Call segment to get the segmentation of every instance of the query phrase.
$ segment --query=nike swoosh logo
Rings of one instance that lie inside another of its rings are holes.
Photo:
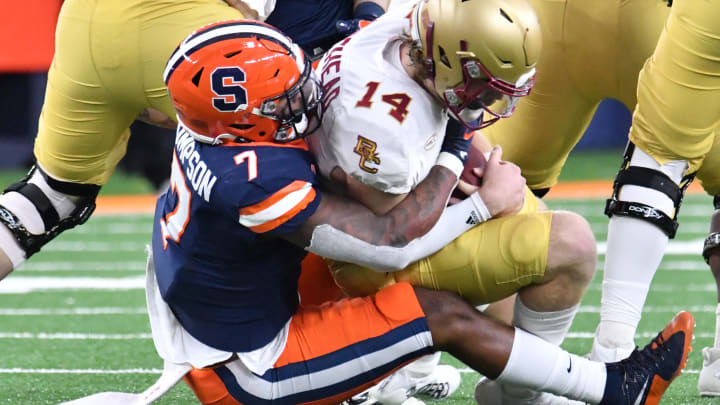
[[[570,373],[572,368],[572,359],[570,356],[569,361],[569,367],[567,368],[567,372]]]
[[[646,388],[648,384],[649,378],[648,376],[641,390],[640,391],[638,396],[635,401],[633,405],[640,405],[643,403],[643,399]]]

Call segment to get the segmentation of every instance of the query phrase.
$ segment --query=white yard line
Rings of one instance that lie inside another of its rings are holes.
[[[79,234],[90,235],[99,234],[103,235],[112,234],[135,235],[144,235],[147,239],[152,232],[152,224],[144,223],[132,223],[112,222],[110,223],[91,223],[81,227],[72,230],[72,234]]]
[[[0,368],[0,374],[161,374],[163,369],[143,369],[139,368],[133,369],[115,369],[117,370],[109,369],[35,369],[13,368]]]
[[[0,294],[17,293],[26,293],[34,291],[61,290],[81,290],[85,289],[98,290],[118,290],[143,289],[145,285],[145,276],[117,278],[73,277],[25,277],[12,275],[0,283]]]
[[[54,316],[58,315],[81,316],[108,315],[143,315],[148,313],[145,307],[78,307],[75,308],[0,308],[0,316]],[[675,313],[685,310],[694,313],[715,313],[717,305],[696,305],[687,307],[677,306],[656,306],[648,305],[643,308],[643,313]],[[583,305],[579,308],[578,313],[600,313],[600,306]]]
[[[123,334],[112,334],[92,333],[88,334],[82,333],[47,333],[41,332],[37,333],[25,332],[0,332],[0,339],[29,339],[52,340],[128,340],[151,339],[152,335],[149,333]]]
[[[92,242],[70,241],[55,241],[43,247],[43,251],[56,252],[99,252],[136,251],[142,253],[145,251],[145,246],[149,244],[151,235],[148,234],[147,240],[139,242],[131,242],[127,241],[123,242]]]
[[[146,261],[113,261],[103,262],[95,261],[91,262],[77,261],[31,261],[24,264],[17,270],[18,272],[31,271],[145,271]]]
[[[93,307],[85,308],[79,307],[77,308],[65,308],[61,309],[49,308],[0,308],[0,316],[18,316],[41,315],[109,315],[120,314],[124,315],[143,314],[147,314],[147,311],[145,307],[126,308],[120,307]]]

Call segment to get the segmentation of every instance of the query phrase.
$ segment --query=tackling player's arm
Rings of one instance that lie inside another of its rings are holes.
[[[296,230],[283,236],[288,240],[318,255],[336,260],[354,263],[381,271],[401,270],[412,262],[436,252],[467,230],[489,218],[477,193],[460,203],[445,209],[448,197],[457,181],[457,173],[440,165],[436,165],[425,179],[399,204],[383,215],[375,214],[363,205],[340,196],[324,193],[316,211]]]
[[[426,180],[404,198],[401,203],[384,213],[377,214],[363,205],[342,197],[324,193],[318,209],[301,228],[302,238],[309,242],[314,228],[320,225],[327,224],[341,231],[371,244],[381,246],[385,245],[399,247],[404,246],[410,241],[427,233],[437,221],[443,211],[447,197],[457,181],[456,175],[449,170],[440,166],[434,166]]]

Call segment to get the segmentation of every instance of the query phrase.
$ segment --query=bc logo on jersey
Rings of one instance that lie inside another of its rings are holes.
[[[232,112],[247,109],[247,90],[239,83],[244,83],[246,76],[244,71],[238,67],[219,67],[212,72],[211,79],[211,87],[213,92],[218,96],[213,98],[213,105],[218,111],[225,112]]]
[[[372,168],[367,166],[367,163],[373,163],[379,165],[381,161],[376,150],[377,146],[376,142],[370,140],[362,136],[358,135],[358,141],[353,151],[360,156],[359,167],[364,171],[375,174],[379,168]]]

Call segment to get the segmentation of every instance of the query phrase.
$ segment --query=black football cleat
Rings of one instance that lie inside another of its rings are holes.
[[[669,385],[682,371],[686,365],[688,355],[691,350],[691,342],[695,323],[693,315],[684,311],[677,314],[669,324],[648,344],[641,350],[635,349],[628,358],[619,362],[607,364],[607,382],[601,405],[657,405]]]

